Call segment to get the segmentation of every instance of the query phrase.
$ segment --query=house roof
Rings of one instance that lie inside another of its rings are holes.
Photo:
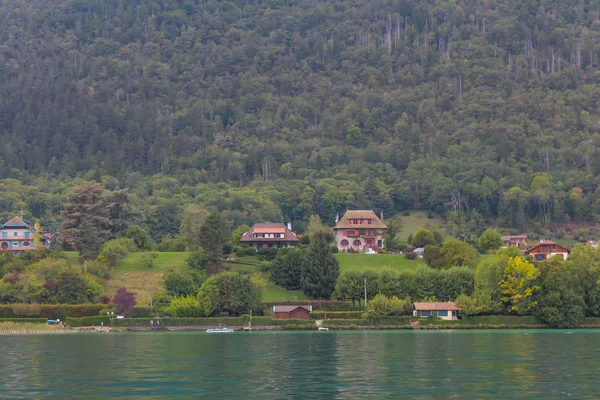
[[[288,313],[298,308],[302,308],[310,312],[312,312],[312,306],[298,305],[285,306],[283,305],[277,305],[273,306],[273,312],[276,313],[281,312]]]
[[[517,239],[527,239],[527,235],[508,235],[506,236],[502,236],[503,241],[504,240]]]
[[[455,302],[414,302],[414,308],[419,311],[432,311],[445,310],[458,311],[459,309]]]
[[[35,229],[29,225],[28,221],[26,221],[21,218],[17,216],[11,219],[4,224],[4,225],[0,226],[0,229],[9,228],[26,228],[35,231]]]
[[[267,241],[272,242],[295,242],[299,241],[298,237],[294,232],[290,230],[282,223],[259,223],[254,225],[251,229],[243,234],[240,240],[242,242],[263,242]],[[284,237],[276,238],[254,238],[254,233],[265,234],[271,233],[276,234],[274,233],[282,234]]]
[[[379,217],[371,210],[347,210],[343,216],[337,223],[333,229],[356,228],[368,228],[383,229],[387,229],[387,227]],[[372,224],[368,225],[360,224],[354,224],[350,221],[354,219],[368,219],[372,220]]]
[[[549,253],[566,253],[570,252],[567,248],[557,243],[550,240],[541,240],[540,243],[529,249],[524,252],[527,255],[531,253],[534,253],[538,248],[543,246],[552,245],[556,246],[555,249],[551,249],[551,251],[546,252]]]

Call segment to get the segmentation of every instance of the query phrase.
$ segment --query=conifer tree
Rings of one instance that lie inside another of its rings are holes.
[[[306,296],[312,299],[322,299],[329,300],[334,290],[339,274],[339,265],[328,243],[324,234],[320,233],[315,235],[306,252],[306,257],[302,267],[302,277],[301,281],[302,289]]]
[[[79,253],[82,260],[94,259],[98,255],[101,245],[111,237],[111,227],[110,212],[111,206],[101,185],[89,183],[75,187],[67,197],[67,201],[62,214],[62,221],[60,231],[60,238],[62,242],[73,246]]]
[[[199,234],[200,244],[206,255],[207,262],[210,264],[220,264],[223,254],[223,246],[227,243],[229,236],[225,223],[225,222],[220,213],[214,212],[209,215],[206,219]]]

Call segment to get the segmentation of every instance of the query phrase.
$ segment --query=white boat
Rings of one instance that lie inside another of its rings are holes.
[[[234,330],[230,328],[223,327],[223,328],[208,329],[206,332],[209,333],[225,333],[234,332]]]

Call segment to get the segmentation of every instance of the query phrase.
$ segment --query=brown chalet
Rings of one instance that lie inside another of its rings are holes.
[[[291,230],[291,223],[287,227],[282,223],[259,223],[254,225],[251,229],[243,234],[240,241],[247,244],[251,247],[258,249],[265,248],[281,248],[297,246],[299,242],[299,240],[296,233]]]
[[[279,305],[274,305],[273,308],[273,314],[274,318],[281,319],[300,319],[309,320],[312,310],[312,306],[296,305],[287,306]]]
[[[503,246],[504,248],[509,247],[517,247],[526,246],[527,244],[527,235],[514,235],[510,236],[502,236],[503,242]]]
[[[525,255],[532,255],[534,260],[539,260],[537,261],[545,260],[553,256],[560,255],[565,261],[568,257],[569,251],[566,247],[549,240],[541,240],[539,244],[525,251]]]
[[[387,228],[383,221],[383,214],[379,217],[371,210],[348,210],[340,220],[336,222],[334,229],[336,245],[339,251],[344,252],[351,251],[362,253],[373,253],[385,246],[385,242],[384,235]]]

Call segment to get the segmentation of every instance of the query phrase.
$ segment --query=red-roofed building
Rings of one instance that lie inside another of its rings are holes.
[[[282,223],[259,223],[254,225],[251,229],[243,234],[240,241],[247,244],[251,247],[258,249],[265,248],[281,248],[298,246],[299,241],[298,236],[291,230],[291,226],[287,226]]]
[[[567,259],[570,252],[567,248],[550,240],[541,240],[539,244],[525,251],[525,255],[532,255],[534,260],[539,261],[545,260],[549,258],[554,256],[559,255],[565,260]]]
[[[273,317],[279,319],[300,319],[309,320],[312,310],[312,306],[296,305],[286,306],[288,305],[274,305],[273,308]]]
[[[457,314],[460,309],[454,302],[415,302],[413,305],[413,316],[424,318],[431,316],[446,320],[457,320],[458,318]]]
[[[513,235],[511,236],[502,236],[503,242],[503,246],[504,248],[509,247],[523,247],[527,246],[527,235]]]
[[[35,250],[37,247],[34,242],[36,233],[36,228],[19,216],[17,216],[7,221],[4,225],[0,226],[0,251],[10,251],[16,254],[23,251]],[[40,242],[45,242],[45,240],[40,239]]]
[[[373,252],[383,248],[385,245],[385,232],[387,228],[383,221],[383,214],[380,219],[372,210],[348,210],[340,220],[336,222],[334,229],[336,245],[339,251],[344,252],[353,251],[363,253]]]

